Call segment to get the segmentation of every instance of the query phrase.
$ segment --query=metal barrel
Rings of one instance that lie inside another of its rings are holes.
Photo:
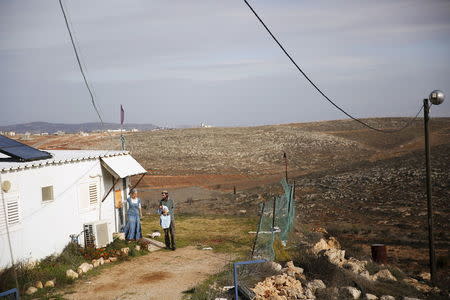
[[[372,260],[377,263],[380,264],[386,264],[387,262],[387,254],[386,245],[382,244],[372,244],[371,247]]]

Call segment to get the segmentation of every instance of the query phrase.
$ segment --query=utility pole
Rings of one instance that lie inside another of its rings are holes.
[[[430,153],[429,130],[429,112],[430,106],[429,102],[434,105],[438,105],[444,102],[445,96],[443,92],[438,90],[436,90],[430,93],[429,99],[423,99],[424,119],[425,149],[426,163],[426,188],[428,220],[428,227],[429,249],[429,261],[430,267],[431,281],[434,286],[436,285],[436,268],[435,249],[434,244],[433,221],[433,207],[431,187],[431,179],[430,175],[431,171],[430,160]]]
[[[285,151],[283,154],[283,156],[285,163],[285,177],[287,183],[288,181],[288,169],[287,156]]]

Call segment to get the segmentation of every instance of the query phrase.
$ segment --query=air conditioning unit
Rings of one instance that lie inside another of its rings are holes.
[[[104,247],[111,242],[111,241],[108,229],[108,225],[106,221],[95,221],[97,222],[84,223],[84,233],[85,247],[92,247],[99,248]]]

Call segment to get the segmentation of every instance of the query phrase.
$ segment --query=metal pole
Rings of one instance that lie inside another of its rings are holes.
[[[285,178],[287,183],[288,181],[288,170],[287,172],[288,167],[287,160],[287,156],[285,152],[284,152],[283,156],[285,161]]]
[[[424,109],[424,122],[425,144],[426,166],[426,188],[427,200],[428,222],[429,251],[429,259],[431,279],[432,284],[435,285],[436,283],[436,269],[435,250],[434,246],[433,223],[433,215],[431,186],[430,169],[430,153],[429,130],[429,104],[428,99],[423,99]]]
[[[276,212],[275,214],[276,208],[276,197],[274,197],[273,202],[273,217],[272,228],[272,232],[276,231],[275,230],[275,222]]]
[[[8,215],[6,205],[3,188],[3,182],[0,173],[0,188],[1,196],[3,204],[3,209],[4,213],[6,230],[10,253],[11,263],[12,268],[16,286],[17,290],[20,290],[18,281],[17,276],[16,268],[14,264],[14,259],[12,247],[8,221]]]
[[[252,250],[251,258],[253,258],[254,253],[258,236],[261,226],[263,215],[264,214],[265,202],[262,203],[262,204],[260,220],[259,221],[258,227],[254,241],[253,245]]]

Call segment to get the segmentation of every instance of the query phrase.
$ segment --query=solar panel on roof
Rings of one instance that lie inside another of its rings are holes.
[[[0,152],[18,160],[23,161],[30,161],[34,160],[47,159],[53,157],[50,153],[43,151],[37,149],[24,144],[12,139],[8,138],[4,136],[0,135]]]

